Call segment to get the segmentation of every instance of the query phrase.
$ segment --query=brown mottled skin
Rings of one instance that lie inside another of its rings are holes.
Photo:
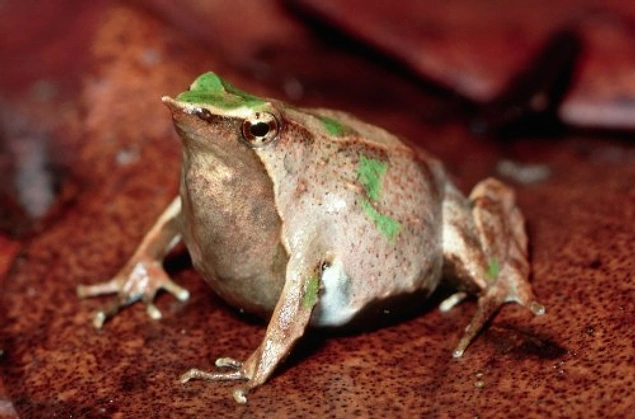
[[[171,282],[159,264],[171,246],[181,237],[192,256],[193,264],[216,293],[238,308],[271,317],[264,341],[245,362],[222,357],[215,364],[228,370],[211,373],[193,369],[183,375],[182,382],[195,378],[211,380],[247,380],[233,395],[238,402],[246,402],[246,392],[266,381],[310,325],[344,325],[372,302],[415,291],[432,292],[444,276],[451,276],[460,290],[440,307],[446,311],[470,293],[478,294],[479,308],[454,353],[458,357],[500,304],[514,300],[540,315],[544,310],[535,300],[528,282],[527,242],[522,217],[514,202],[514,191],[492,178],[477,184],[468,200],[452,185],[439,162],[420,149],[408,145],[387,132],[344,113],[320,109],[299,109],[271,99],[253,106],[221,107],[212,102],[195,103],[165,98],[184,146],[179,198],[173,201],[123,270],[110,283],[79,287],[80,297],[112,292],[119,293],[114,305],[96,315],[97,327],[122,306],[143,298],[152,317],[161,316],[151,303],[157,290],[163,288],[186,300],[187,292]],[[232,86],[225,86],[230,90],[212,93],[236,99]],[[221,103],[226,97],[212,97]]]

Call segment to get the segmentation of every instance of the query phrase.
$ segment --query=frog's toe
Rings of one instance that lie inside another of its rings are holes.
[[[181,383],[185,383],[191,380],[220,381],[237,380],[247,380],[248,378],[245,373],[243,367],[243,362],[227,357],[221,357],[216,360],[215,365],[220,368],[228,368],[231,370],[216,372],[207,372],[199,369],[193,368],[181,375],[180,379]]]
[[[472,319],[466,328],[462,337],[453,353],[453,357],[461,357],[468,346],[488,321],[501,306],[507,303],[515,302],[527,308],[535,315],[543,315],[546,311],[544,306],[536,300],[535,296],[526,277],[510,268],[502,271],[497,281],[484,291],[478,300],[478,307]]]
[[[240,404],[246,404],[247,400],[246,396],[249,391],[249,388],[244,387],[240,387],[235,389],[232,393],[235,401]]]
[[[242,368],[244,363],[241,361],[239,361],[229,357],[221,357],[216,359],[215,364],[217,367],[222,368],[231,368],[235,370],[238,370]]]
[[[162,314],[155,304],[151,302],[147,302],[146,305],[146,311],[150,318],[154,320],[159,320],[162,316]]]
[[[105,322],[116,314],[123,308],[139,300],[144,302],[148,315],[153,319],[159,319],[163,316],[153,302],[157,293],[161,290],[167,291],[180,301],[186,301],[189,297],[189,292],[172,281],[164,270],[160,261],[142,259],[135,259],[128,264],[112,279],[102,283],[90,285],[78,285],[77,290],[78,298],[86,298],[110,294],[117,294],[116,299],[95,314],[93,321],[96,328],[101,328]]]
[[[106,306],[102,309],[96,312],[93,318],[93,324],[97,329],[101,329],[106,321],[107,320],[112,317],[119,312],[122,306],[117,299]]]
[[[472,319],[465,329],[464,333],[454,351],[453,352],[453,356],[457,358],[461,357],[469,345],[474,339],[490,318],[500,307],[504,302],[499,293],[495,292],[492,292],[492,287],[486,291],[487,292],[479,297],[477,309]]]
[[[109,281],[92,285],[79,285],[76,290],[79,298],[88,298],[103,295],[117,293],[117,297],[112,301],[94,314],[93,319],[93,325],[98,329],[102,328],[104,324],[108,319],[113,317],[124,307],[132,303],[140,298],[139,296],[132,296],[122,293],[121,289],[124,284],[124,279],[120,277],[116,277]]]
[[[190,294],[188,290],[180,286],[173,281],[166,275],[167,281],[162,284],[160,288],[166,291],[174,296],[178,300],[183,302],[189,299]]]
[[[76,287],[76,292],[78,297],[82,299],[102,295],[110,294],[118,292],[122,285],[122,280],[118,277],[117,277],[105,282],[96,284],[88,285],[81,284]]]
[[[543,315],[546,311],[545,307],[537,301],[528,279],[528,274],[514,268],[511,263],[501,272],[501,276],[494,285],[490,288],[486,294],[496,294],[496,300],[500,301],[499,305],[506,303],[516,303],[530,310],[535,315]]]
[[[188,382],[191,380],[220,381],[225,381],[246,380],[247,378],[244,373],[240,370],[236,370],[215,372],[210,372],[201,370],[199,369],[193,368],[182,374],[179,381],[183,384]]]
[[[460,291],[453,294],[449,297],[444,300],[440,303],[439,308],[442,312],[447,312],[449,311],[468,297],[468,292]]]
[[[244,368],[244,363],[231,358],[223,357],[225,358],[218,358],[215,363],[218,368],[227,368],[230,370],[210,372],[201,370],[194,368],[189,370],[180,376],[180,382],[185,383],[191,380],[220,381],[231,381],[246,380],[247,383],[235,389],[232,394],[236,402],[242,404],[247,403],[246,395],[250,390],[258,385],[255,380],[250,379]]]

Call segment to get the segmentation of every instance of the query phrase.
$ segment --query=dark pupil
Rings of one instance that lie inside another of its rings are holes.
[[[252,135],[256,137],[262,137],[266,136],[269,131],[269,124],[263,122],[259,122],[250,126],[249,130]]]

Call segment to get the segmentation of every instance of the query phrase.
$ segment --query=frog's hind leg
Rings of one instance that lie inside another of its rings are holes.
[[[451,188],[444,207],[444,225],[448,226],[444,234],[444,252],[447,264],[452,265],[453,273],[465,282],[475,284],[480,290],[477,310],[454,352],[454,357],[460,357],[471,342],[493,314],[505,303],[515,302],[530,309],[535,315],[542,315],[545,310],[536,300],[528,280],[530,271],[527,255],[527,238],[524,227],[524,219],[516,205],[513,190],[497,180],[491,178],[483,181],[475,186],[467,201],[457,191]],[[467,295],[463,290],[441,304],[441,310],[447,310],[460,301]],[[462,211],[458,208],[467,205],[471,207],[471,211]]]

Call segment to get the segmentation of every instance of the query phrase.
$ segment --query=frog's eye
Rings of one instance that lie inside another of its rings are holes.
[[[249,146],[256,148],[268,144],[277,138],[280,130],[280,125],[277,118],[273,114],[266,112],[257,112],[252,115],[243,121],[242,130],[242,136]]]

